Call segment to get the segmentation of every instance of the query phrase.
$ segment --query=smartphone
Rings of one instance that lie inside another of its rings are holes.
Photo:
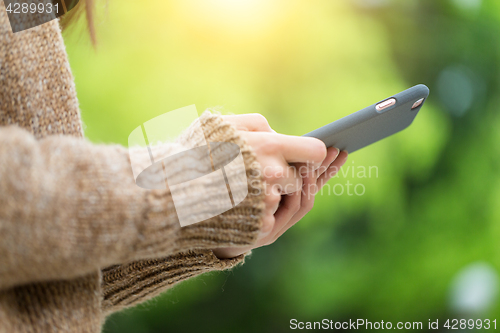
[[[352,153],[360,149],[396,133],[406,128],[411,124],[426,100],[429,94],[429,90],[427,86],[420,84],[406,90],[329,124],[304,135],[305,136],[318,138],[324,142],[327,147],[334,147]]]

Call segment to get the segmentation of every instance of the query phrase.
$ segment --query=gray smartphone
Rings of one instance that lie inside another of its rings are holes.
[[[419,111],[422,107],[429,94],[429,90],[427,86],[420,84],[354,113],[304,135],[305,136],[318,138],[324,142],[327,147],[335,147],[352,153],[360,149],[398,132],[408,127],[413,121]]]

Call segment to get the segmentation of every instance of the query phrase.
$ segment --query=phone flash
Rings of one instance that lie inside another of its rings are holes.
[[[414,109],[418,107],[423,103],[424,99],[425,98],[420,98],[422,99],[417,100],[413,105],[411,109],[413,110]]]

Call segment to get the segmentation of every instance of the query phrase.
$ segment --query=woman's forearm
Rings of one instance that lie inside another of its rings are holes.
[[[220,216],[185,227],[180,227],[169,190],[144,190],[136,185],[133,178],[127,149],[119,146],[94,145],[81,139],[56,136],[37,141],[29,133],[16,127],[7,127],[0,129],[0,213],[0,288],[31,282],[76,277],[112,265],[148,258],[160,257],[193,249],[207,249],[238,244],[250,244],[256,240],[261,221],[262,198],[251,194],[239,207]],[[223,139],[234,140],[234,131],[222,123],[218,117],[206,114],[204,122],[224,129],[215,131]],[[252,174],[252,154],[244,151],[248,174]]]

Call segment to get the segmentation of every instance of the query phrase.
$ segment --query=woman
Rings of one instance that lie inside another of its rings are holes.
[[[201,126],[208,141],[221,141],[239,144],[245,164],[249,195],[239,205],[219,216],[185,227],[180,227],[169,190],[145,190],[135,185],[127,149],[119,146],[94,145],[84,140],[75,89],[58,22],[54,21],[17,33],[12,33],[3,2],[0,6],[0,332],[99,332],[106,316],[115,311],[138,304],[157,295],[181,281],[208,271],[229,269],[242,262],[251,249],[270,244],[307,213],[312,207],[315,193],[345,162],[348,155],[333,148],[327,150],[322,142],[313,138],[293,137],[275,133],[261,115],[221,116],[205,112],[193,127]],[[313,171],[298,173],[294,171],[306,166]],[[181,145],[185,143],[188,134],[178,140]]]

